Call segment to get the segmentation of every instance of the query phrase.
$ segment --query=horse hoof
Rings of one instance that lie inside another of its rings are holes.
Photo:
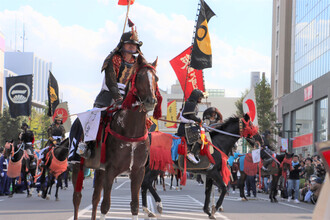
[[[41,197],[42,195],[42,193],[40,191],[38,194],[38,197]]]
[[[56,198],[56,201],[60,201],[59,198]]]
[[[8,198],[12,198],[13,196],[13,194],[9,194],[8,197]]]
[[[138,220],[138,215],[132,215],[132,220]]]
[[[148,217],[151,218],[156,217],[156,213],[155,215],[153,212],[149,212],[151,213],[148,213]]]
[[[32,194],[30,192],[27,196],[27,198],[32,197]]]
[[[46,200],[50,200],[50,196],[48,194],[46,197]]]
[[[162,214],[163,207],[161,202],[156,202],[157,207],[157,211],[161,214]]]
[[[213,216],[215,215],[211,215],[210,214],[209,219],[217,219]]]
[[[106,214],[102,214],[101,212],[100,219],[101,220],[105,220],[106,218]]]
[[[219,209],[220,212],[223,212],[224,210],[223,206],[222,205]]]
[[[249,200],[245,197],[243,197],[242,196],[241,201],[247,201]]]
[[[274,202],[277,203],[278,203],[278,201],[275,197]]]
[[[211,211],[211,215],[209,216],[213,216],[213,218],[217,210],[215,206],[213,204]]]

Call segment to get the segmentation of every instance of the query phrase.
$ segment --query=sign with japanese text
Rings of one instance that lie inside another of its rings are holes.
[[[191,67],[188,68],[190,61],[191,54],[191,50],[192,46],[190,46],[190,47],[173,59],[170,62],[171,65],[176,74],[181,86],[182,90],[184,91],[185,99],[185,100],[189,97],[191,92],[195,89],[198,89],[204,92],[205,92],[205,90],[203,78],[203,74],[202,70],[197,70]]]

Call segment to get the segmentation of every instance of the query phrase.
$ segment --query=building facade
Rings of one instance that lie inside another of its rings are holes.
[[[32,106],[39,107],[45,107],[45,101],[48,99],[47,94],[47,89],[49,73],[52,69],[52,63],[44,60],[38,57],[32,52],[5,52],[5,69],[18,75],[33,74],[33,87]]]
[[[290,1],[280,0],[274,0],[273,16],[272,63],[272,89],[275,102],[274,109],[282,126],[282,138],[287,141],[289,147],[289,151],[306,156],[311,155],[315,153],[315,143],[329,139],[329,104],[328,99],[330,92],[330,5],[329,0],[307,1],[294,0]],[[280,34],[282,30],[287,34]]]

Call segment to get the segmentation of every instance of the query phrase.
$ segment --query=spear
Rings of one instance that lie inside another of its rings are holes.
[[[128,0],[127,11],[124,25],[123,30],[123,34],[125,31],[125,29],[128,18],[129,10],[131,4],[131,0]]]

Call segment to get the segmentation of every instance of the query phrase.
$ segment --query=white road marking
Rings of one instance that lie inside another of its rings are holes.
[[[229,218],[219,213],[218,214],[218,210],[215,215],[215,217],[219,217],[225,220],[229,220]],[[196,199],[192,197],[190,195],[186,195],[194,201],[198,203],[202,206],[204,206],[204,204]]]
[[[130,181],[131,180],[127,180],[115,188],[116,191],[118,189],[126,183]]]

